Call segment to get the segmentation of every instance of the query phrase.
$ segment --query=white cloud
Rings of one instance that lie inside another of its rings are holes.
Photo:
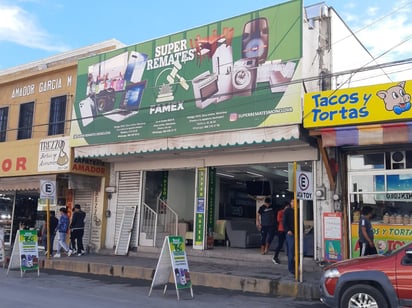
[[[377,7],[370,7],[368,8],[367,9],[367,15],[372,16],[376,16],[377,11],[378,13],[379,8]]]
[[[15,43],[24,46],[41,50],[62,52],[67,50],[68,47],[56,45],[50,35],[37,24],[35,16],[29,13],[20,7],[11,5],[0,5],[0,41],[6,41]]]
[[[364,28],[364,29],[356,34],[360,40],[368,49],[374,57],[378,57],[384,53],[388,53],[383,57],[389,61],[402,59],[411,57],[412,45],[411,35],[412,33],[412,24],[408,22],[410,19],[405,15],[400,14],[388,17],[375,24],[371,27]]]

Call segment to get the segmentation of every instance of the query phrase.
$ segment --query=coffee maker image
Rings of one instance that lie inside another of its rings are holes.
[[[266,61],[268,54],[269,35],[268,22],[266,18],[258,18],[247,22],[244,26],[242,38],[242,58],[257,58],[258,64],[262,64]]]

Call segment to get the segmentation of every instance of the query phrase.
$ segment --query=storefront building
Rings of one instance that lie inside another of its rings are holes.
[[[207,249],[207,237],[216,235],[215,224],[224,220],[229,242],[234,247],[235,239],[230,237],[228,230],[235,220],[240,221],[242,226],[255,225],[256,208],[260,205],[264,196],[271,196],[275,205],[279,206],[294,197],[291,163],[296,162],[301,170],[313,172],[315,183],[323,183],[322,163],[318,152],[324,150],[301,127],[305,114],[302,109],[303,93],[327,89],[340,80],[331,78],[332,62],[343,63],[345,59],[369,60],[370,56],[354,37],[338,45],[350,31],[334,11],[322,4],[303,9],[303,1],[290,1],[282,4],[96,56],[79,60],[76,97],[73,107],[70,144],[75,150],[75,158],[102,160],[110,164],[110,181],[105,190],[108,195],[106,247],[113,248],[120,254],[142,246],[161,246],[164,234],[176,233],[190,239],[194,249]],[[321,217],[315,194],[314,201],[305,201],[302,225],[313,233],[311,239],[312,255],[322,254]],[[238,245],[245,248],[261,246],[258,240]],[[328,192],[326,203],[333,199]],[[337,51],[332,52],[335,39]]]
[[[74,160],[73,149],[69,147],[70,113],[75,96],[77,69],[77,58],[106,51],[122,46],[119,42],[112,40],[52,57],[36,62],[6,70],[0,72],[0,224],[5,232],[5,244],[10,245],[14,240],[16,231],[22,227],[40,229],[46,218],[46,200],[40,198],[40,186],[42,180],[56,182],[56,198],[50,201],[50,209],[59,216],[58,208],[66,206],[70,213],[75,203],[79,203],[86,214],[85,244],[96,249],[102,241],[102,232],[97,228],[92,231],[92,225],[98,225],[101,229],[104,204],[104,193],[105,181],[108,177],[109,169],[105,163],[97,160]]]
[[[330,144],[326,137],[337,132],[335,121],[325,126],[308,125],[312,109],[306,107],[308,99],[302,104],[304,94],[332,88],[348,89],[345,72],[355,69],[370,61],[370,56],[332,8],[320,4],[304,8],[302,1],[296,0],[125,48],[118,42],[109,41],[0,73],[0,182],[1,222],[8,231],[8,244],[21,222],[32,227],[39,227],[43,218],[44,201],[39,199],[40,180],[56,180],[58,191],[51,209],[80,203],[86,214],[85,242],[89,250],[112,248],[119,254],[144,246],[160,247],[165,234],[181,234],[197,249],[207,249],[211,238],[221,239],[220,226],[224,225],[223,237],[232,247],[260,247],[259,234],[255,229],[247,238],[229,237],[229,229],[236,224],[248,229],[254,229],[256,211],[265,196],[271,196],[275,207],[294,197],[292,163],[296,162],[299,170],[312,172],[316,189],[313,200],[304,201],[302,226],[305,230],[304,250],[317,259],[348,256],[356,249],[355,240],[348,217],[353,217],[345,205],[345,198],[359,204],[376,191],[360,187],[356,176],[365,175],[365,166],[359,167],[358,151],[350,152],[345,143]],[[384,195],[383,199],[404,198],[409,193],[401,190],[399,195]],[[342,177],[349,165],[357,166],[347,178]],[[325,224],[341,231],[325,234]],[[377,181],[390,182],[386,173]],[[347,157],[354,165],[340,163]],[[325,116],[321,110],[317,115],[324,120]],[[359,143],[358,150],[364,150],[364,143]],[[375,148],[386,153],[386,146]],[[397,242],[386,242],[389,247]]]
[[[358,234],[358,224],[362,206],[371,206],[375,212],[372,221],[376,248],[380,254],[393,250],[410,241],[412,231],[410,218],[412,213],[411,198],[412,194],[411,177],[411,111],[410,94],[412,90],[412,81],[406,81],[375,84],[367,86],[329,91],[308,93],[305,97],[305,113],[309,115],[304,122],[304,126],[311,130],[311,134],[319,137],[326,153],[334,153],[335,178],[337,182],[334,193],[338,197],[334,211],[340,214],[341,237],[329,246],[342,252],[341,258],[359,257]]]
[[[289,163],[296,161],[309,169],[317,158],[317,150],[301,130],[302,114],[301,106],[302,84],[292,82],[302,77],[302,1],[292,1],[287,3],[182,32],[79,61],[78,80],[73,115],[70,144],[75,148],[75,157],[99,159],[111,163],[111,173],[108,228],[106,247],[117,247],[123,232],[124,214],[131,206],[135,208],[132,234],[127,245],[133,248],[146,245],[159,247],[163,234],[157,225],[153,232],[150,221],[161,220],[169,212],[175,213],[173,220],[168,218],[162,228],[190,238],[195,249],[206,249],[206,237],[211,233],[217,220],[229,221],[236,218],[255,227],[256,208],[262,196],[271,195],[279,205],[294,196],[289,187]],[[174,218],[179,224],[180,230],[170,230]],[[156,233],[160,240],[150,237],[148,233]],[[261,245],[255,242],[251,246]]]

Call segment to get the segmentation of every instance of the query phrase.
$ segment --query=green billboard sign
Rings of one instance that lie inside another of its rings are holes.
[[[301,123],[301,85],[291,82],[300,78],[300,60],[302,56],[302,0],[296,0],[252,12],[178,33],[79,60],[75,102],[73,108],[70,145],[74,146],[81,145],[120,142],[259,127]]]

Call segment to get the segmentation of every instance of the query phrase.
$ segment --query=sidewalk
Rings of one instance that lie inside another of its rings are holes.
[[[271,261],[273,254],[261,255],[257,249],[238,249],[223,247],[216,247],[210,250],[200,251],[194,250],[190,247],[186,247],[186,250],[194,292],[196,292],[196,286],[200,286],[225,289],[237,291],[257,293],[270,296],[282,296],[308,300],[319,300],[319,281],[322,269],[312,258],[304,258],[303,267],[303,282],[297,282],[287,269],[287,261],[285,256],[280,256],[281,264],[275,264]],[[68,257],[63,255],[58,259],[41,257],[41,267],[45,269],[111,276],[116,277],[148,280],[148,287],[150,287],[153,275],[156,268],[161,249],[148,248],[140,249],[145,251],[130,252],[128,256],[115,256],[113,250],[101,251],[97,254],[90,254],[79,257],[75,256]],[[172,276],[169,281],[173,282]]]

